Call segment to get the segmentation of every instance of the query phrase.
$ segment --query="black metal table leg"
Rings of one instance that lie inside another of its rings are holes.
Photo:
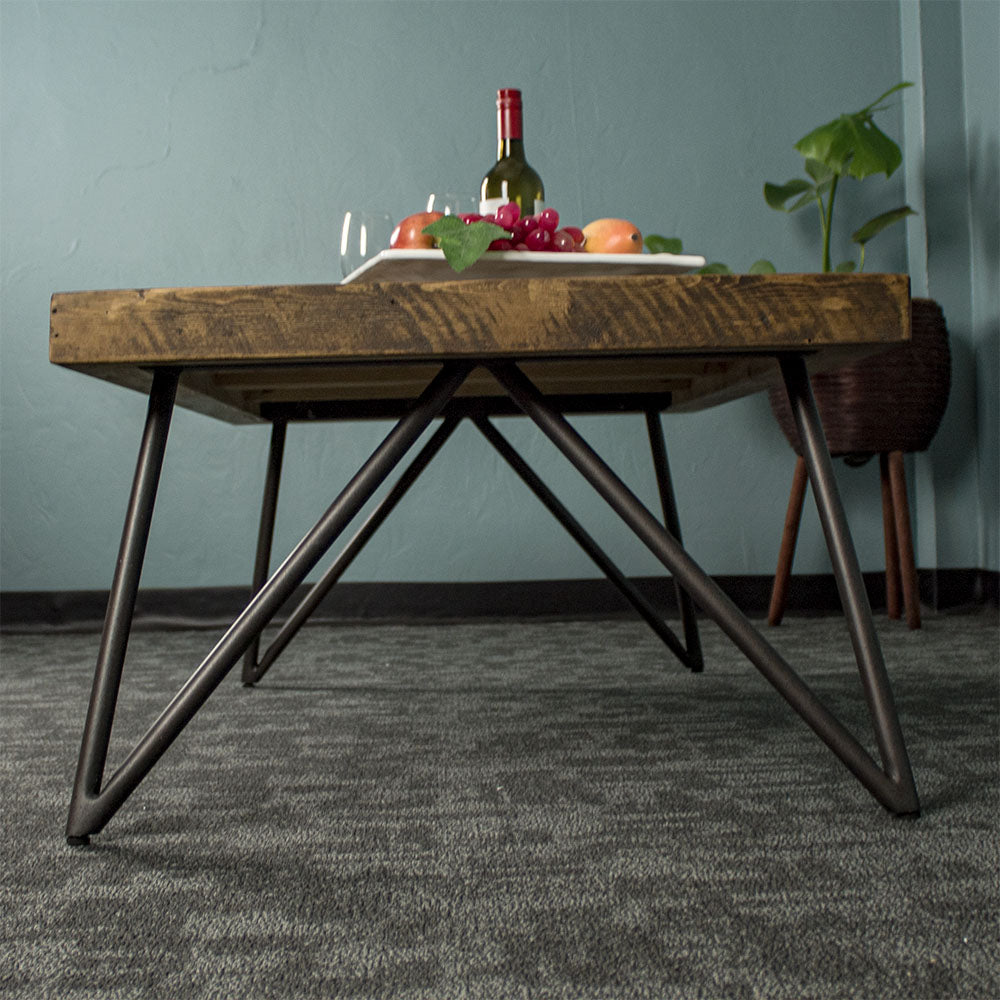
[[[833,467],[803,358],[796,356],[781,358],[781,369],[795,420],[827,545],[831,558],[840,597],[846,618],[879,751],[887,772],[901,790],[908,790],[909,811],[917,811],[918,805],[914,781],[860,569],[837,488]]]
[[[884,696],[888,689],[877,677],[869,676],[865,686],[878,690],[873,717],[886,770],[879,766],[864,747],[824,705],[749,620],[571,426],[546,400],[513,363],[491,362],[488,367],[513,400],[531,418],[686,589],[698,605],[717,624],[833,752],[880,803],[896,814],[918,814],[919,804],[910,769],[901,765],[906,756],[894,710]],[[807,378],[804,390],[795,376],[806,369],[800,359],[783,364],[783,371],[793,384],[798,411],[811,411],[804,422],[810,430],[820,428]],[[827,512],[842,547],[852,551],[843,516],[827,502]],[[821,430],[811,450],[826,453],[826,462],[816,461],[817,469],[830,462]],[[849,615],[847,620],[858,650],[858,613]],[[870,661],[858,664],[863,673],[873,674]],[[835,494],[832,478],[820,488]],[[862,643],[869,632],[873,635],[873,627],[860,631]]]
[[[88,836],[99,831],[131,794],[275,614],[459,388],[472,366],[462,362],[447,363],[410,410],[394,427],[319,520],[245,608],[101,789],[117,691],[138,581],[168,422],[177,381],[176,375],[159,377],[154,383],[147,426],[123,540],[114,596],[106,622],[104,644],[116,651],[114,662],[99,661],[67,828],[67,840],[72,844],[86,843]]]
[[[608,578],[614,584],[681,662],[692,669],[699,669],[688,650],[664,620],[662,615],[631,581],[627,578],[511,445],[485,416],[477,416],[472,421],[497,451]]]
[[[98,794],[103,774],[146,547],[179,378],[179,370],[158,369],[154,374],[148,401],[147,416],[125,519],[116,568],[112,583],[71,800],[67,836],[71,844],[86,843],[88,805]]]
[[[249,673],[244,665],[243,684],[252,684],[260,680],[277,659],[297,632],[308,619],[411,487],[451,435],[462,417],[449,414],[383,499],[367,518],[331,565],[309,591],[285,622],[263,655]]]
[[[645,415],[655,474],[666,528],[678,542],[682,542],[680,523],[672,481],[659,411],[647,410]],[[694,605],[689,594],[675,578],[674,583],[688,657],[686,661],[693,672],[700,672],[705,668]]]
[[[270,563],[279,488],[287,428],[286,420],[275,420],[272,425],[264,490],[262,502],[254,569],[250,594],[251,598],[260,590],[270,574]],[[242,680],[244,684],[252,684],[257,677],[260,635],[254,637],[244,657],[242,669]]]

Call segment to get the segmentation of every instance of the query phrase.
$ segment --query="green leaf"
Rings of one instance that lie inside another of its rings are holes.
[[[907,205],[900,207],[881,214],[869,221],[851,235],[852,241],[863,246],[872,238],[887,227],[909,216],[918,214]]]
[[[829,181],[833,177],[833,172],[826,164],[814,159],[806,158],[805,171],[819,184]]]
[[[748,274],[772,274],[777,273],[773,263],[765,259],[759,259],[750,266]]]
[[[422,231],[423,234],[430,235],[438,239],[444,237],[456,235],[465,228],[465,224],[458,216],[452,215],[445,215],[424,227]]]
[[[812,205],[817,203],[819,194],[819,188],[814,188],[805,193],[797,200],[785,209],[789,214],[799,210],[807,206]]]
[[[667,238],[657,234],[651,234],[645,237],[644,244],[651,253],[659,253],[682,254],[682,240],[678,238]]]
[[[880,104],[885,98],[898,91],[915,85],[908,81],[904,81],[895,85],[870,104],[867,108],[863,109],[863,113],[874,113],[875,111],[882,110],[885,106]]]
[[[844,115],[810,132],[796,143],[795,147],[808,161],[813,161],[840,175],[848,174],[860,180],[877,173],[885,173],[888,178],[903,161],[899,146],[873,123],[872,115],[884,107],[879,103],[893,93],[911,84],[903,82],[888,90],[876,101],[857,112]]]
[[[794,196],[801,195],[805,192],[809,192],[810,198],[806,198],[805,203],[809,201],[815,191],[815,186],[805,179],[797,178],[789,181],[782,185],[776,185],[767,181],[764,186],[764,196],[768,205],[776,210],[791,211],[785,207],[785,203]],[[802,206],[797,202],[798,207]]]
[[[492,223],[480,221],[467,224],[455,216],[449,214],[423,228],[422,233],[435,237],[447,261],[456,273],[462,271],[479,259],[486,251],[493,240],[506,238],[509,234],[503,228]]]
[[[899,145],[883,132],[871,120],[867,120],[857,126],[854,153],[850,160],[847,172],[858,180],[877,173],[883,173],[888,177],[898,168],[902,161],[902,154]]]
[[[836,266],[835,273],[850,273],[856,270],[856,263],[852,260],[845,260]]]
[[[695,273],[702,274],[714,274],[731,275],[733,272],[728,266],[720,262],[714,262],[706,264]]]

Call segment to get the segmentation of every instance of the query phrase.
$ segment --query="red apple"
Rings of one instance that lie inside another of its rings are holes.
[[[391,249],[428,249],[433,248],[434,238],[421,232],[424,228],[443,216],[442,212],[421,212],[406,217],[396,226],[390,238],[389,245]]]

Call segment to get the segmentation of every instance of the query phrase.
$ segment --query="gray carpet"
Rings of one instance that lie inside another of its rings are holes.
[[[1,648],[3,830],[0,995],[11,998],[514,998],[994,998],[1000,995],[998,936],[998,630],[996,613],[927,617],[922,632],[878,621],[923,804],[921,819],[896,820],[880,808],[716,630],[706,627],[707,673],[684,672],[641,622],[309,627],[256,689],[243,689],[233,673],[90,848],[68,848],[63,839],[66,807],[97,645],[96,635],[5,636]],[[148,632],[133,636],[111,760],[119,760],[215,641],[210,632]],[[769,635],[867,744],[869,730],[845,633],[836,619],[793,619]]]

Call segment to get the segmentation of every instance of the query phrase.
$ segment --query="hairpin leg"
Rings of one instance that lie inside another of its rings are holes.
[[[154,373],[148,401],[147,415],[108,604],[71,800],[67,837],[70,844],[86,843],[88,804],[98,795],[103,773],[154,506],[179,378],[179,370],[159,369]]]
[[[488,366],[502,386],[680,582],[706,614],[710,616],[823,741],[879,802],[897,814],[914,814],[920,809],[873,629],[870,612],[865,615],[858,598],[866,599],[832,476],[832,467],[802,359],[795,357],[782,361],[782,369],[807,451],[807,457],[830,548],[839,578],[845,580],[845,610],[885,769],[879,766],[853,735],[837,720],[757,629],[558,412],[552,409],[534,386],[513,363],[495,362]]]
[[[122,548],[99,660],[67,826],[67,840],[72,844],[86,843],[89,835],[98,832],[127,799],[273,617],[462,384],[471,366],[454,361],[445,365],[407,415],[399,421],[316,524],[258,592],[102,788],[101,783],[127,640],[177,378],[157,375],[150,398],[150,412],[123,537]]]

